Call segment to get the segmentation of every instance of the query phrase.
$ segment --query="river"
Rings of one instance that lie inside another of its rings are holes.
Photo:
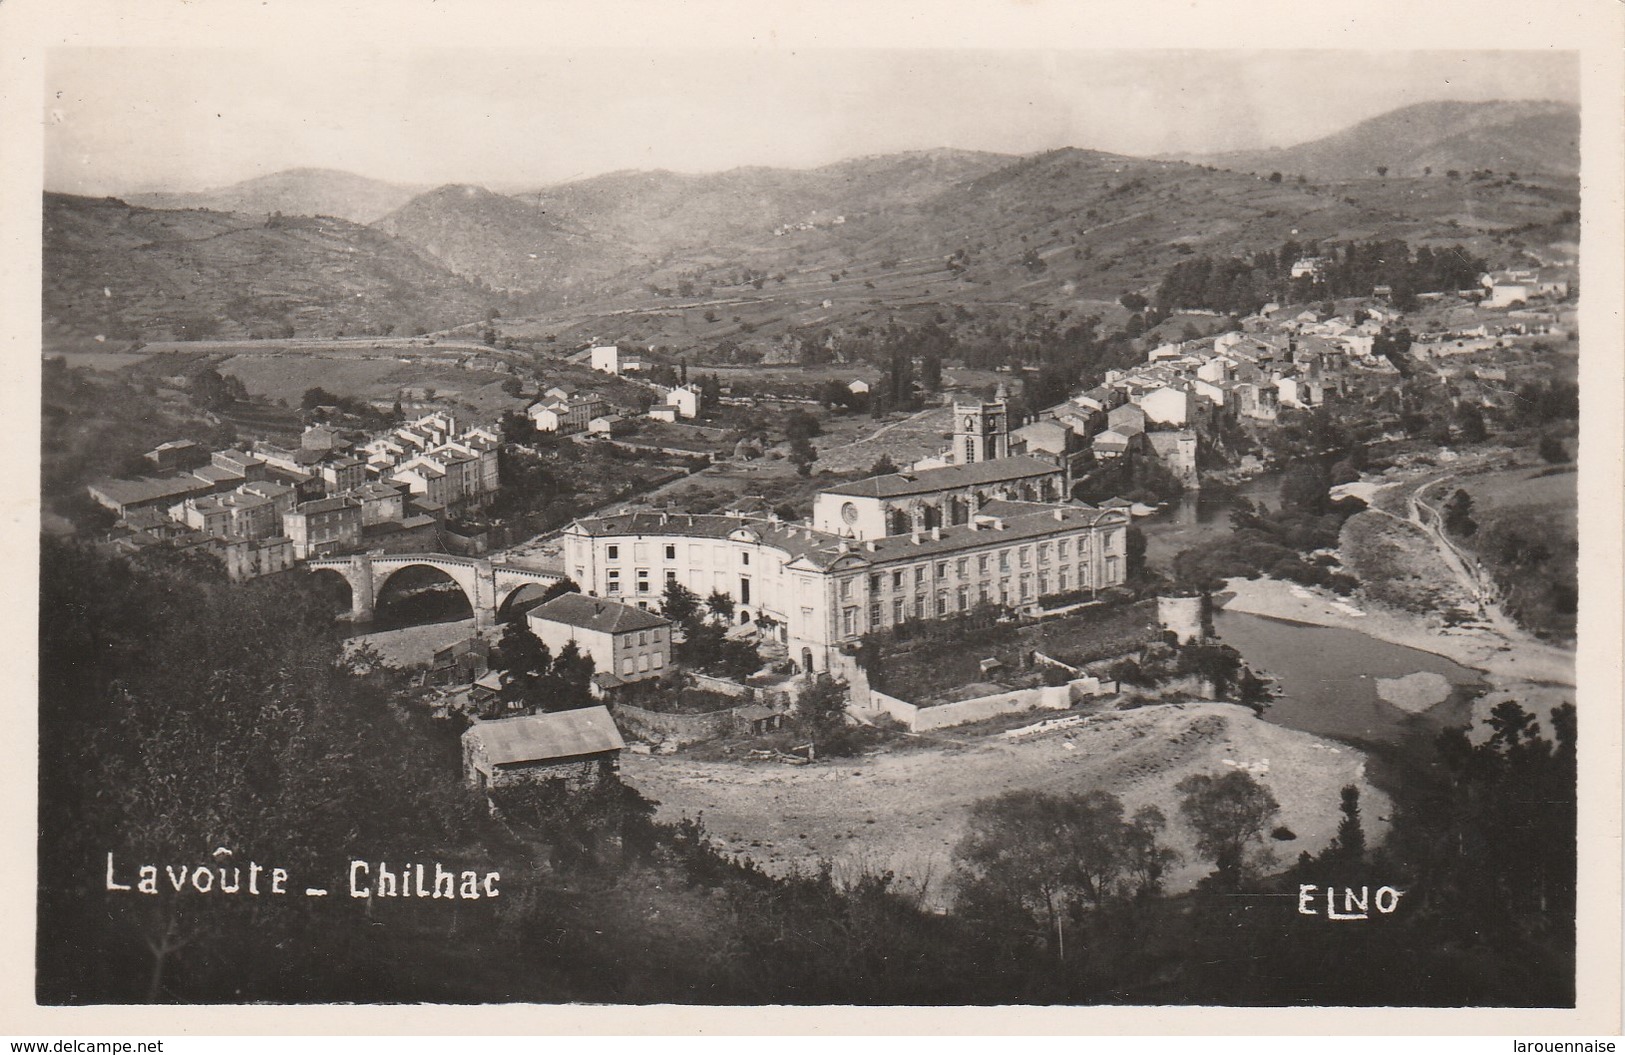
[[[1396,746],[1419,735],[1430,738],[1438,729],[1467,722],[1473,698],[1486,688],[1480,673],[1443,657],[1379,640],[1355,630],[1315,626],[1221,609],[1215,615],[1214,630],[1219,639],[1239,651],[1253,669],[1269,675],[1282,693],[1273,699],[1262,715],[1267,721],[1314,734],[1361,744]],[[1379,696],[1379,682],[1418,674],[1433,675],[1443,697],[1436,705],[1414,714]]]
[[[1259,475],[1234,488],[1208,488],[1183,494],[1159,513],[1134,521],[1147,539],[1146,561],[1153,570],[1169,571],[1174,557],[1184,550],[1224,537],[1230,533],[1229,513],[1237,497],[1263,503],[1273,508],[1279,504],[1280,473],[1271,472]]]

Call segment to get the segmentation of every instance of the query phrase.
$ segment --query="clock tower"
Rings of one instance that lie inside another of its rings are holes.
[[[977,462],[1008,457],[1009,430],[1007,396],[1004,388],[1001,384],[993,402],[962,403],[957,401],[953,404],[954,426],[953,459],[955,464],[966,465]]]

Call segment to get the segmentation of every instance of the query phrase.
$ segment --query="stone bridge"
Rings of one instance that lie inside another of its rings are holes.
[[[493,626],[507,603],[520,588],[527,585],[548,586],[563,579],[561,574],[524,568],[489,559],[430,553],[384,554],[366,553],[306,560],[304,566],[313,571],[333,571],[343,576],[350,586],[352,603],[349,618],[358,623],[373,619],[377,597],[394,574],[409,567],[430,567],[443,572],[459,585],[468,599],[478,627]]]

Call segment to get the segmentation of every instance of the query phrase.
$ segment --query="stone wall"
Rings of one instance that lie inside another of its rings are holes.
[[[727,735],[734,730],[736,721],[734,708],[703,714],[680,714],[656,712],[624,704],[612,704],[611,712],[618,726],[625,732],[642,739],[656,739],[675,742],[680,745],[699,742]]]
[[[1084,677],[1059,686],[1048,686],[1018,690],[929,707],[920,707],[875,690],[869,692],[869,711],[888,714],[911,731],[924,732],[1030,710],[1065,710],[1081,699],[1109,693],[1117,688],[1114,683],[1104,683],[1093,677]]]

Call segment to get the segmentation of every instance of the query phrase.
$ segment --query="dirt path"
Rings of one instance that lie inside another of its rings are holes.
[[[1360,784],[1369,834],[1375,841],[1386,831],[1389,800],[1365,781],[1365,757],[1349,747],[1264,722],[1247,709],[1229,704],[1195,703],[1107,713],[1078,728],[1034,739],[967,738],[967,746],[898,747],[871,757],[796,767],[767,763],[702,763],[675,756],[623,755],[622,779],[660,803],[660,820],[701,817],[712,840],[724,850],[750,858],[774,874],[814,869],[822,858],[831,861],[838,877],[891,869],[903,881],[922,885],[933,905],[947,905],[952,851],[974,802],[1019,787],[1063,792],[1101,787],[1119,795],[1128,811],[1154,804],[1169,817],[1165,840],[1184,856],[1170,877],[1170,889],[1186,889],[1211,868],[1195,854],[1190,833],[1178,816],[1176,783],[1192,773],[1221,773],[1234,765],[1250,766],[1283,806],[1278,822],[1295,832],[1294,840],[1270,842],[1283,862],[1323,849],[1336,830],[1340,787]]]

